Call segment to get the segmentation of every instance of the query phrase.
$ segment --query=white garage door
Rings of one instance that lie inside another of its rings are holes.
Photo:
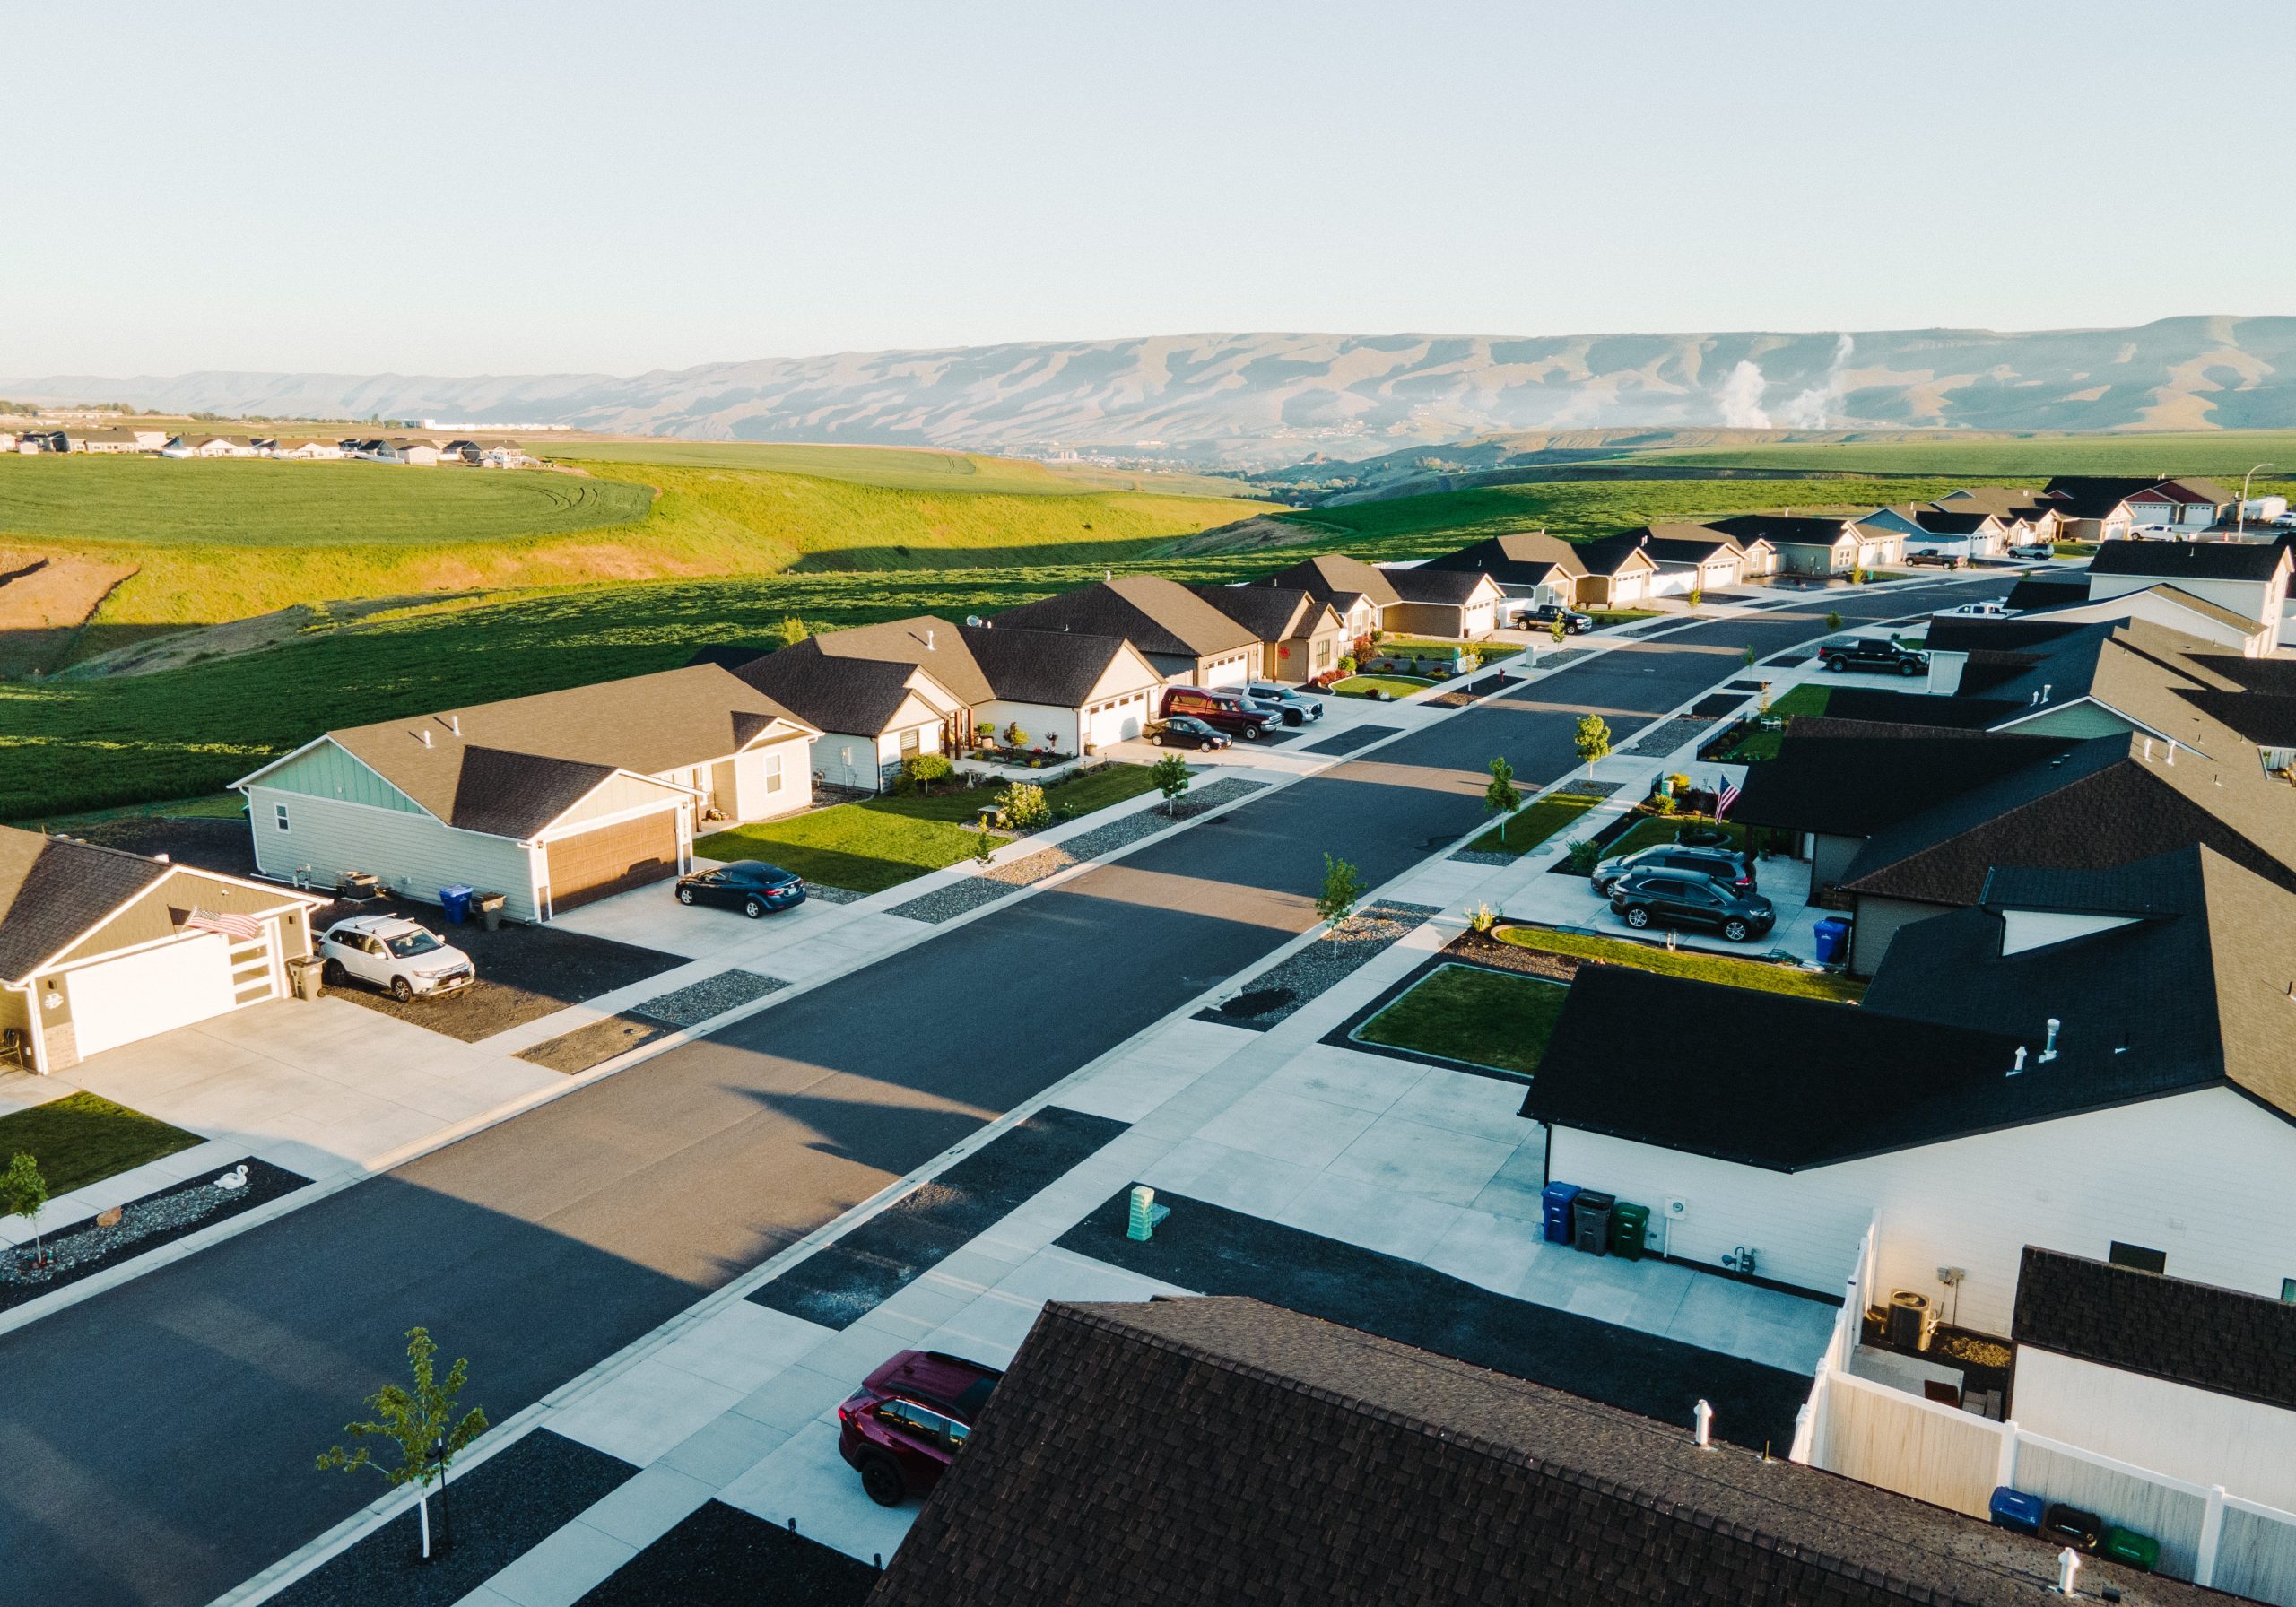
[[[82,1057],[229,1012],[235,1006],[230,962],[225,937],[206,934],[67,973],[67,987],[78,1051]]]

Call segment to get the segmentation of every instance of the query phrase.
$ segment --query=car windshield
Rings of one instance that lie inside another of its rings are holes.
[[[384,942],[390,953],[396,958],[408,958],[438,951],[445,946],[439,938],[426,930],[418,929],[385,937]]]

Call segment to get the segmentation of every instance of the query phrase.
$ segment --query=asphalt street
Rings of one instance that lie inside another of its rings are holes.
[[[1481,821],[1485,765],[1503,753],[1525,782],[1544,784],[1571,769],[1575,721],[1588,708],[1604,714],[1622,746],[1638,726],[1741,673],[1744,648],[1766,656],[1822,635],[1828,607],[1854,624],[2004,591],[1997,579],[1880,593],[1824,592],[1803,607],[1685,629],[1584,662],[1043,892],[1011,904],[729,1028],[0,1338],[0,1565],[15,1599],[87,1606],[205,1603],[380,1494],[380,1480],[313,1470],[363,1395],[403,1369],[404,1329],[421,1323],[472,1367],[465,1400],[502,1420],[1309,926],[1326,851],[1352,860],[1375,887]]]

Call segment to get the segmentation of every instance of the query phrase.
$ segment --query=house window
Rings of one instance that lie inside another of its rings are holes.
[[[2281,1289],[2281,1299],[2283,1303],[2296,1304],[2296,1278],[2283,1278]]]
[[[920,750],[921,734],[919,729],[912,728],[900,733],[900,751],[903,760],[918,755]]]
[[[285,803],[274,803],[274,821],[277,830],[285,830],[290,829],[289,807]]]
[[[1317,641],[1314,647],[1314,668],[1318,673],[1331,667],[1334,644],[1328,638]]]
[[[2114,1241],[2110,1245],[2109,1259],[2113,1265],[2155,1274],[2164,1274],[2166,1258],[2164,1251]]]
[[[770,794],[778,792],[783,786],[783,754],[777,752],[766,754],[764,763],[765,790]]]

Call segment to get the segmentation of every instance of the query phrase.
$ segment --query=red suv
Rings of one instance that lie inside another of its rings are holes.
[[[1164,719],[1183,716],[1197,719],[1219,730],[1249,740],[1258,740],[1270,726],[1282,724],[1279,713],[1233,691],[1175,686],[1164,691],[1160,712]]]
[[[860,1473],[865,1491],[881,1506],[897,1507],[911,1495],[927,1495],[966,1441],[980,1411],[1003,1376],[1002,1372],[942,1352],[904,1351],[880,1366],[839,1409],[840,1455]]]

